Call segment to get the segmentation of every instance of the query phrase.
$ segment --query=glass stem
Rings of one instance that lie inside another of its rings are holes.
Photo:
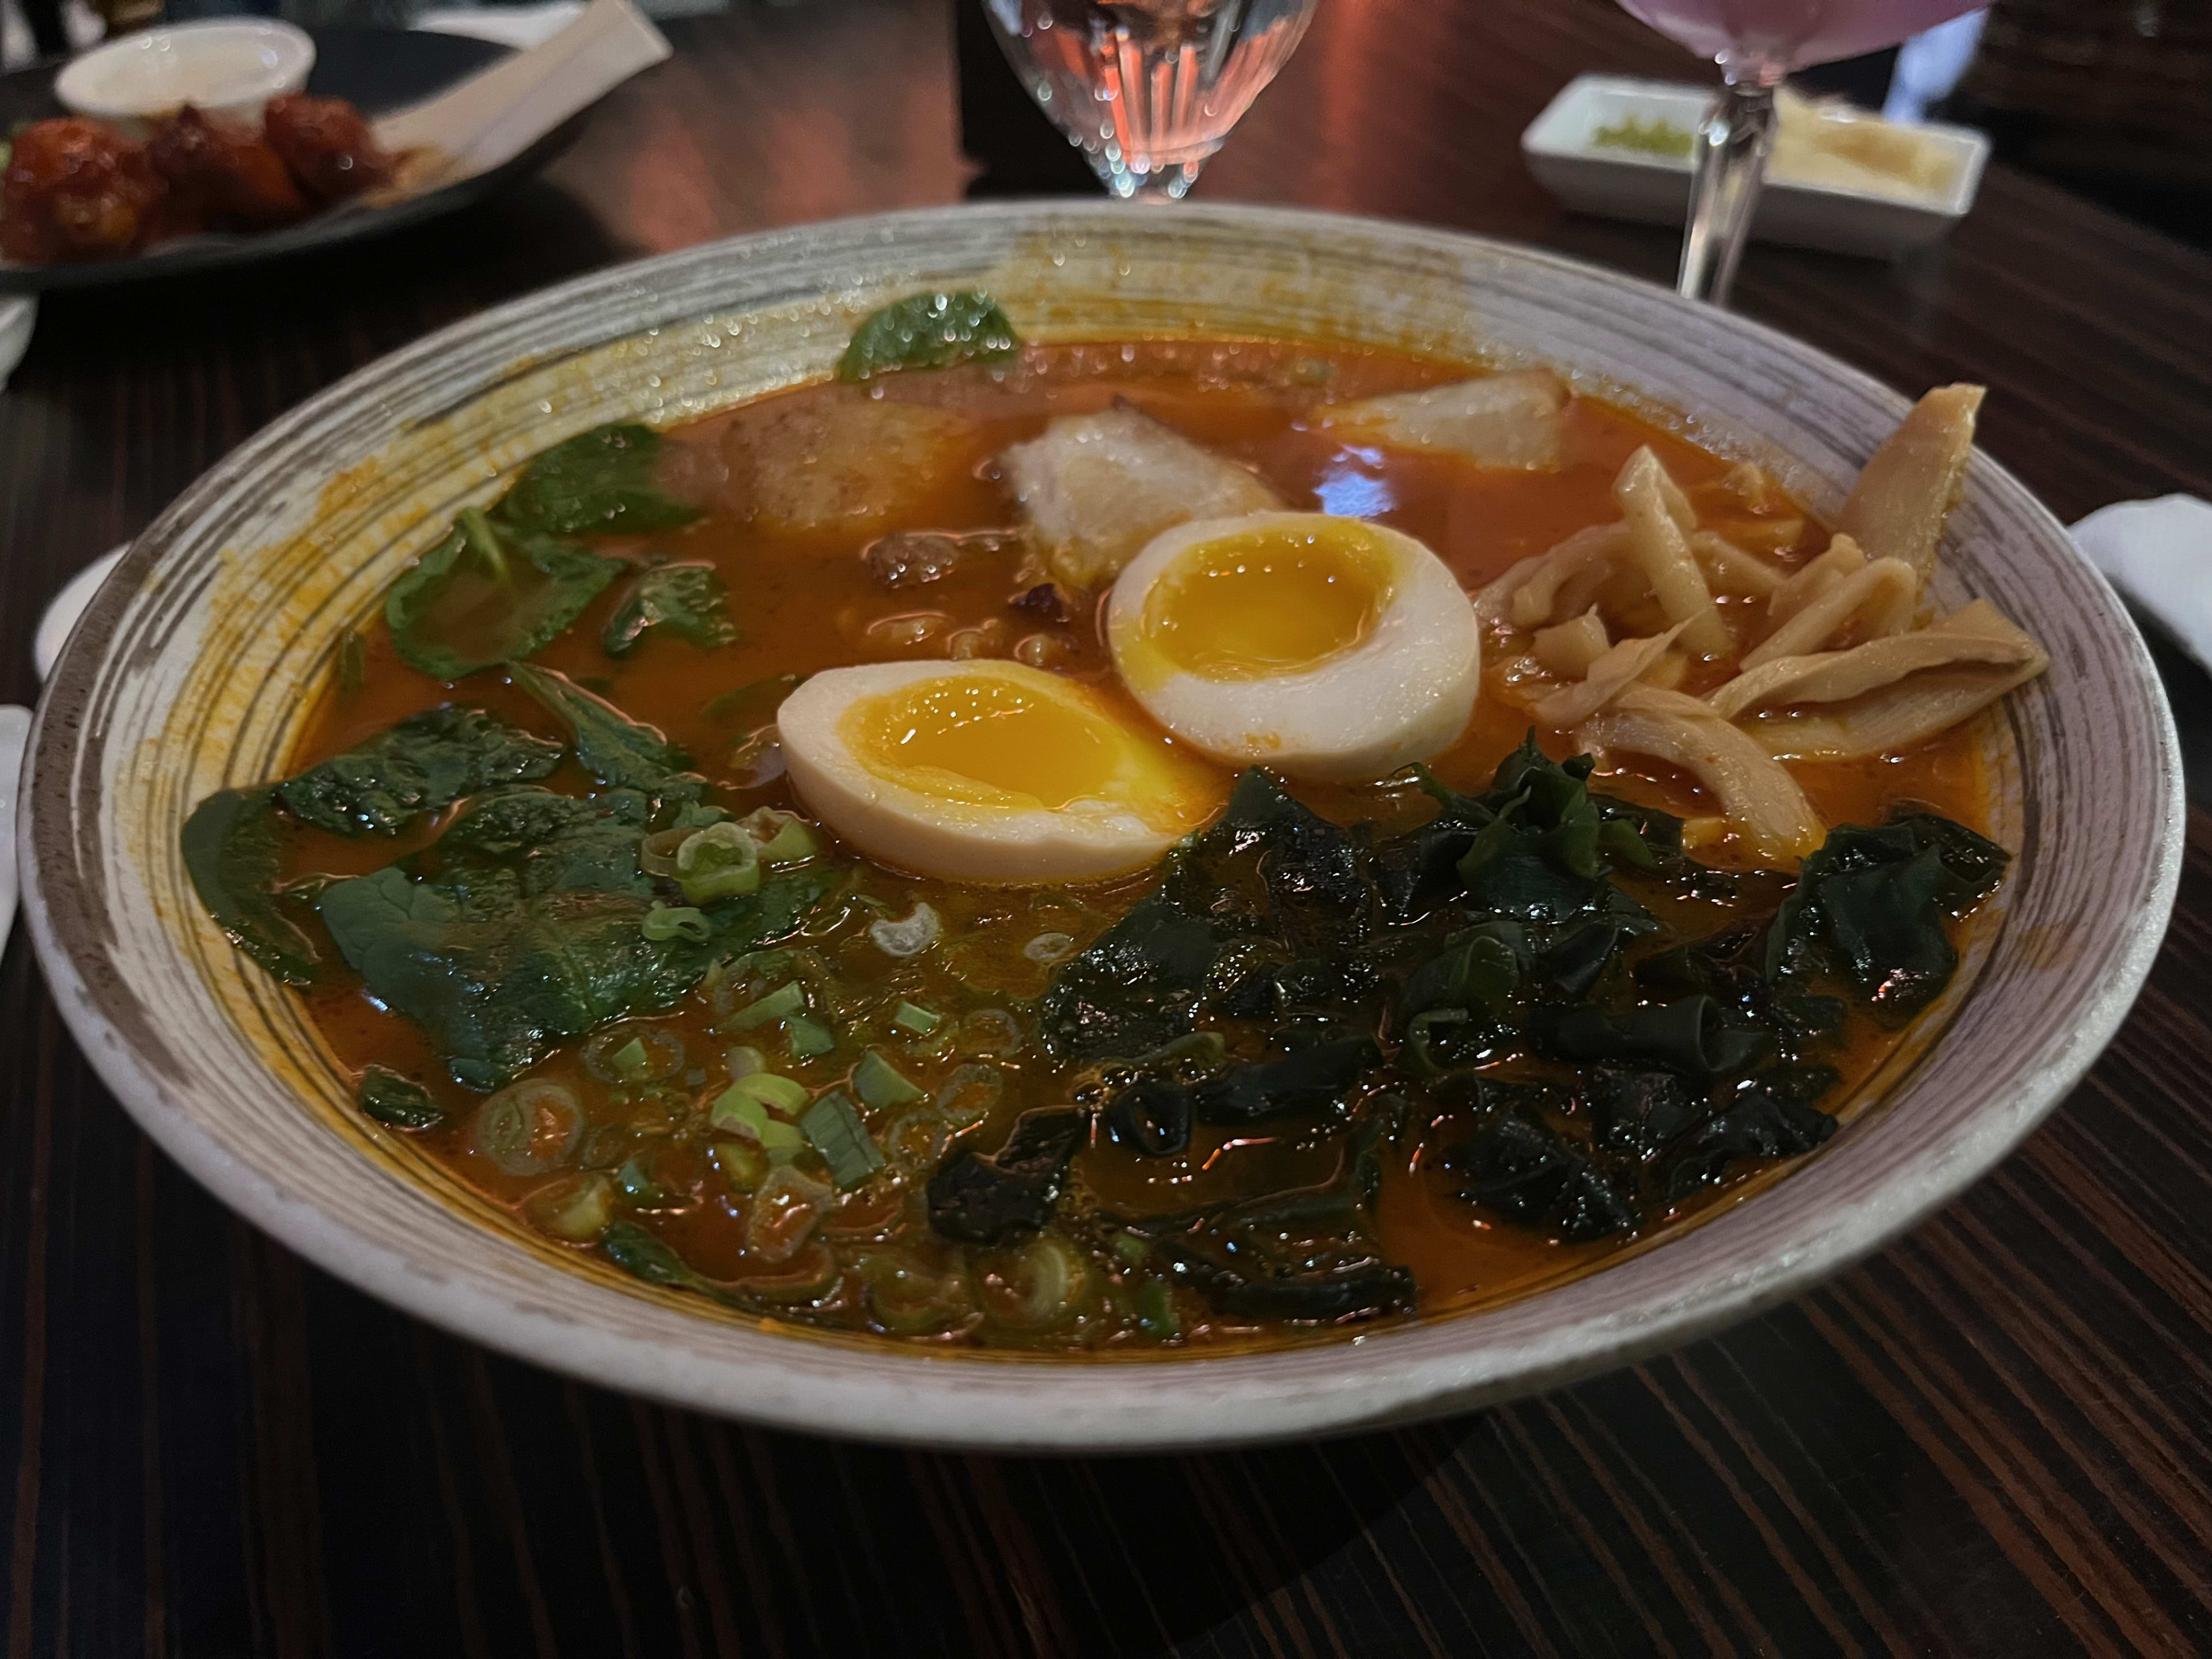
[[[1692,199],[1678,281],[1678,292],[1687,297],[1725,305],[1737,271],[1762,183],[1763,171],[1776,134],[1777,113],[1771,82],[1759,78],[1730,79],[1696,137]]]

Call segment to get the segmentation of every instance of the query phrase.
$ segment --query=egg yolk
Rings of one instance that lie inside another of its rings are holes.
[[[1342,520],[1311,526],[1276,526],[1244,531],[1197,544],[1175,561],[1146,595],[1141,629],[1147,643],[1173,667],[1209,680],[1243,680],[1284,676],[1311,670],[1364,641],[1392,599],[1392,562],[1381,539],[1358,521]]]
[[[1169,739],[1127,723],[1084,687],[1036,673],[1035,684],[993,674],[955,675],[925,680],[855,703],[840,726],[848,747],[867,770],[882,779],[937,798],[1008,810],[1060,811],[1080,801],[1105,802],[1131,811],[1156,830],[1182,830],[1206,821],[1223,798],[1223,781],[1215,769],[1176,750]]]

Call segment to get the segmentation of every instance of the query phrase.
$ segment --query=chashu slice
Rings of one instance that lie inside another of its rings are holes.
[[[1508,373],[1327,407],[1314,412],[1317,423],[1350,441],[1368,441],[1391,447],[1454,454],[1480,465],[1499,468],[1549,471],[1559,465],[1569,392],[1555,374],[1543,369]]]
[[[728,470],[727,498],[733,511],[780,534],[862,530],[917,508],[948,473],[965,472],[981,461],[979,427],[963,417],[928,405],[870,398],[860,388],[841,389],[828,396],[799,399],[772,398],[739,410],[724,432],[721,453]]]
[[[999,458],[1001,470],[1057,580],[1077,587],[1103,586],[1159,532],[1187,521],[1278,509],[1284,505],[1269,486],[1245,469],[1214,453],[1125,401],[1097,414],[1055,418],[1038,438],[1011,447]]]

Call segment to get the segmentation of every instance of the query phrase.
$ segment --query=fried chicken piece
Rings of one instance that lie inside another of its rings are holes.
[[[389,179],[394,165],[378,145],[362,112],[346,100],[292,94],[272,100],[264,109],[264,129],[268,142],[306,194],[315,202],[326,204],[349,198]]]
[[[151,165],[169,186],[175,211],[215,229],[247,231],[272,228],[303,219],[313,210],[275,149],[258,132],[214,120],[188,104],[159,125],[147,145]]]
[[[15,261],[40,264],[96,260],[133,253],[169,228],[164,219],[167,187],[152,168],[145,149],[94,121],[73,118],[36,122],[16,137],[0,191],[0,253]]]

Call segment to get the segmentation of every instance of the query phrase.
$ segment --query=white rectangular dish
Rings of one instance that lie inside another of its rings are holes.
[[[1692,167],[1687,159],[1597,144],[1600,130],[1629,122],[1663,122],[1693,133],[1702,122],[1713,94],[1705,88],[1587,74],[1570,82],[1522,136],[1522,152],[1538,180],[1565,205],[1580,210],[1643,222],[1680,224],[1687,213]],[[1966,215],[1974,200],[1990,148],[1986,136],[1969,129],[1930,124],[1914,130],[1951,163],[1948,188],[1937,192],[1894,194],[1769,178],[1757,209],[1752,234],[1759,240],[1847,253],[1894,257],[1939,240]]]

